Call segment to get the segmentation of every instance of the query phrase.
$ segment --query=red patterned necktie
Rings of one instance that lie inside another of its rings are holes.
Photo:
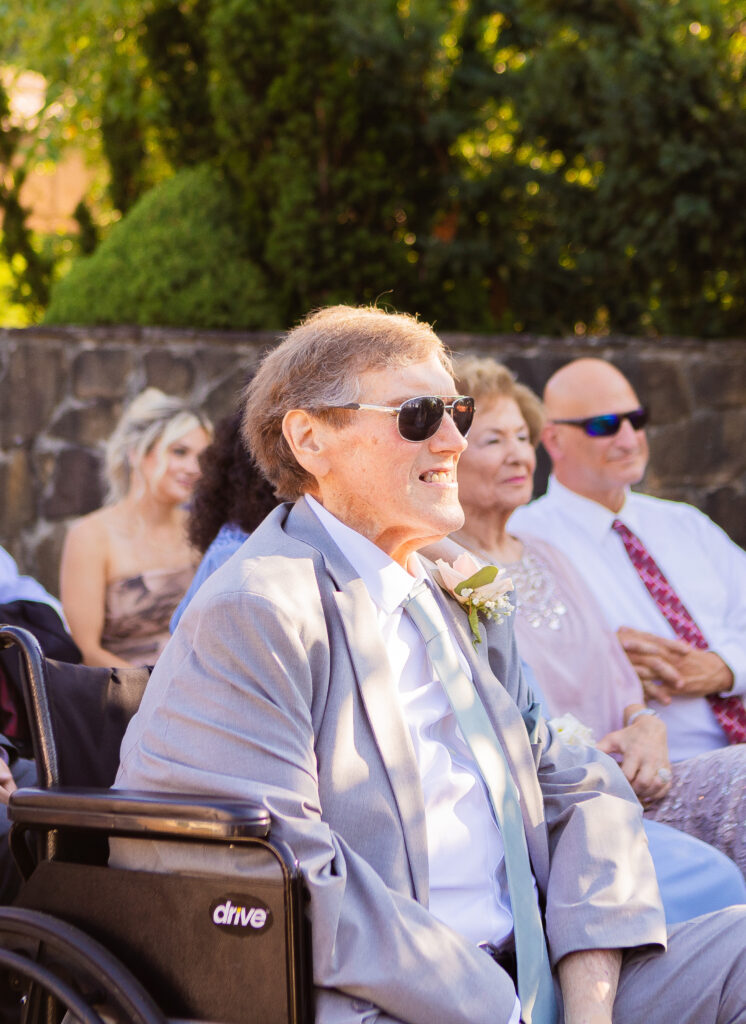
[[[617,518],[612,524],[612,528],[619,534],[632,563],[657,606],[678,637],[698,649],[707,649],[709,645],[700,629],[653,558],[638,537]],[[746,743],[746,709],[740,697],[730,696],[709,695],[708,699],[716,717],[730,743]]]

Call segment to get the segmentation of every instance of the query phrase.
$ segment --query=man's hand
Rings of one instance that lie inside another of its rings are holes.
[[[621,627],[616,633],[641,681],[647,698],[656,700],[663,704],[669,704],[673,696],[704,696],[715,693],[726,693],[732,688],[734,680],[732,671],[718,655],[711,651],[691,647],[683,641],[660,637],[628,627]]]
[[[673,660],[679,658],[690,650],[689,645],[682,641],[661,637],[628,627],[621,627],[617,632],[618,638],[641,681],[646,698],[658,699],[663,704],[670,704],[669,687],[672,693],[682,682],[681,675]]]
[[[565,955],[557,966],[564,1007],[564,1024],[612,1024],[612,1010],[617,988],[622,956],[619,950],[585,950]]]
[[[17,787],[9,766],[4,758],[0,757],[0,803],[8,805],[10,794],[15,791]]]
[[[639,800],[645,804],[661,799],[671,787],[670,763],[668,753],[666,727],[657,716],[645,715],[639,717],[630,725],[608,734],[598,742],[597,747],[605,753],[621,755],[621,768]]]

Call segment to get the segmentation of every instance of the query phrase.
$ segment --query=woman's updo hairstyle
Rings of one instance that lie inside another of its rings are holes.
[[[516,403],[529,429],[530,440],[534,447],[538,445],[545,419],[542,403],[536,394],[527,386],[516,381],[515,376],[507,367],[491,357],[481,357],[469,355],[458,355],[454,360],[454,379],[457,393],[474,397],[477,408],[489,408],[501,399],[511,399]]]
[[[107,488],[106,504],[111,504],[121,499],[128,493],[135,474],[145,456],[161,441],[164,450],[174,441],[196,428],[202,428],[212,437],[212,428],[208,419],[200,412],[191,408],[180,398],[169,395],[154,387],[148,387],[132,400],[126,409],[106,445],[104,471]]]

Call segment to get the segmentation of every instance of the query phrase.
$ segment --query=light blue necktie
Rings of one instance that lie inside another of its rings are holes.
[[[462,734],[468,745],[484,780],[502,837],[509,894],[512,908],[518,979],[518,994],[522,1008],[521,1019],[527,1024],[556,1024],[557,1012],[553,982],[541,917],[536,898],[517,791],[507,760],[480,698],[458,660],[454,643],[442,614],[427,584],[423,582],[417,585],[403,605],[425,642],[428,656],[449,700]]]

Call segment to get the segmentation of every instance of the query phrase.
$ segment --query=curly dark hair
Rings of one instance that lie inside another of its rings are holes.
[[[221,419],[217,425],[212,443],[201,454],[199,460],[202,473],[193,493],[188,525],[188,535],[191,544],[203,553],[209,546],[223,525],[231,522],[250,534],[278,503],[274,490],[256,466],[245,446],[240,433],[242,409]]]

